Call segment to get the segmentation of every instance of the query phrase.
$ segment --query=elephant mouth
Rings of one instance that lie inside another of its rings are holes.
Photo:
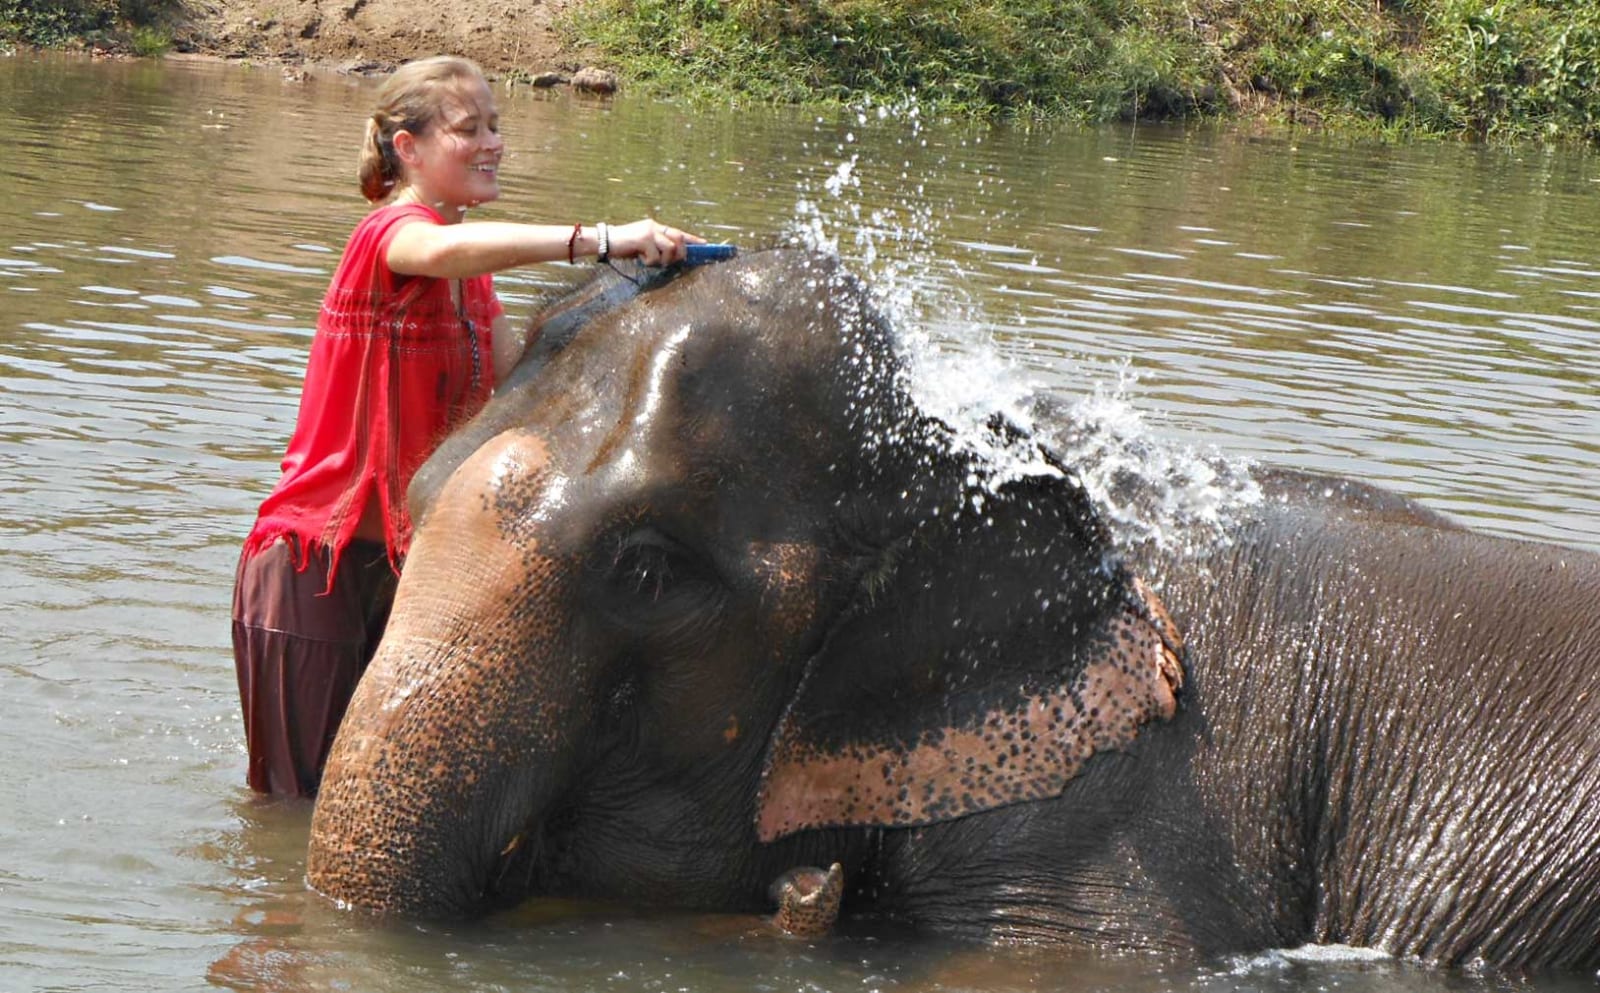
[[[579,806],[574,796],[566,795],[550,804],[542,817],[536,813],[523,823],[490,857],[479,878],[483,880],[482,894],[483,908],[490,911],[503,910],[532,897],[561,896],[564,892],[559,868],[567,856],[569,845],[564,839],[571,839]]]
[[[533,891],[538,864],[537,851],[541,846],[537,835],[525,830],[513,836],[491,861],[483,891],[484,904],[490,911],[515,904]]]

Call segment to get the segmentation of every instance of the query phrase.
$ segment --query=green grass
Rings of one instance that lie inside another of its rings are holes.
[[[690,99],[805,103],[916,100],[946,112],[1103,120],[1235,117],[1334,125],[1379,133],[1595,141],[1600,131],[1600,5],[1581,0],[1085,0],[590,0],[564,25],[572,40],[598,50],[641,90]]]

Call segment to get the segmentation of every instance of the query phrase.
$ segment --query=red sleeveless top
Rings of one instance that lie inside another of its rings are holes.
[[[319,312],[295,428],[281,465],[282,477],[262,505],[243,552],[251,556],[285,534],[298,537],[302,569],[306,551],[317,545],[331,550],[330,581],[340,554],[352,539],[369,501],[378,500],[390,560],[396,567],[410,545],[412,526],[404,496],[412,476],[446,435],[477,412],[489,398],[494,382],[491,327],[503,310],[488,274],[461,280],[462,310],[452,302],[450,280],[396,275],[383,260],[399,222],[414,218],[441,225],[444,219],[428,205],[404,204],[380,207],[365,217],[352,233]]]

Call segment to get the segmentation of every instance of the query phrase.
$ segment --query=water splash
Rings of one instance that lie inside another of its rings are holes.
[[[960,209],[953,197],[940,204],[931,196],[921,175],[913,171],[910,148],[926,146],[920,109],[911,101],[890,104],[865,103],[850,110],[852,130],[846,130],[831,151],[836,160],[813,189],[812,180],[802,180],[792,218],[784,233],[789,243],[835,256],[848,257],[870,286],[876,303],[904,328],[947,329],[973,326],[965,317],[972,303],[962,290],[970,275],[940,250],[941,217]],[[856,129],[893,129],[892,145],[908,150],[898,163],[877,157],[863,165],[856,149]],[[863,195],[863,177],[872,185],[871,196]],[[864,201],[880,204],[864,211]]]
[[[1228,546],[1231,527],[1264,499],[1249,460],[1195,447],[1159,435],[1128,397],[1137,380],[1125,363],[1113,386],[1098,381],[1090,394],[1075,401],[1062,417],[1034,425],[1039,435],[1061,452],[1088,490],[1121,545],[1147,544],[1197,557]]]
[[[1289,948],[1275,949],[1255,955],[1235,957],[1227,974],[1233,977],[1245,977],[1280,972],[1298,963],[1303,964],[1360,965],[1372,963],[1397,963],[1397,959],[1390,953],[1377,949],[1338,944],[1319,945],[1310,944]]]
[[[1229,526],[1262,499],[1247,462],[1197,450],[1158,436],[1128,397],[1135,381],[1125,364],[1113,383],[1095,382],[1090,394],[1072,401],[1054,397],[1003,352],[982,309],[962,288],[970,282],[958,264],[939,253],[941,220],[955,205],[939,206],[904,168],[885,178],[855,153],[855,131],[846,130],[835,150],[837,160],[814,189],[801,188],[787,233],[789,243],[843,258],[864,275],[875,305],[895,323],[907,390],[922,411],[950,427],[954,448],[972,456],[975,468],[951,499],[981,513],[1002,487],[1021,478],[1062,476],[1058,460],[1080,478],[1120,546],[1151,545],[1198,555],[1226,545]],[[855,111],[854,126],[898,126],[901,144],[921,143],[921,120],[915,106],[867,106]],[[904,441],[891,432],[868,440],[868,447]],[[867,199],[889,204],[863,214],[861,203]],[[1019,429],[1019,433],[995,431],[996,418]],[[862,195],[863,182],[873,184],[872,198]]]
[[[1149,545],[1199,558],[1228,546],[1232,526],[1263,500],[1249,461],[1195,448],[1159,434],[1129,397],[1136,380],[1125,364],[1114,383],[1096,382],[1088,395],[1074,399],[1056,396],[1030,380],[1016,364],[1008,362],[990,342],[983,349],[960,355],[913,345],[907,354],[909,389],[920,408],[952,427],[956,446],[975,456],[983,471],[969,478],[968,498],[977,505],[1009,482],[1028,477],[1059,477],[1064,463],[1089,494],[1120,548]],[[1019,432],[997,433],[993,428],[996,416]]]
[[[1062,472],[1032,439],[1038,427],[1036,416],[1039,387],[988,341],[968,352],[939,349],[925,333],[902,333],[899,339],[907,372],[905,385],[920,409],[952,428],[954,446],[976,457],[984,472],[971,484],[992,494],[1009,482],[1032,477],[1060,477]],[[996,432],[993,427],[997,418],[1022,430],[1021,436]]]

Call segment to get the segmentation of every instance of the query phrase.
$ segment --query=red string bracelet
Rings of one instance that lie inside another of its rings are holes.
[[[569,264],[575,264],[575,248],[576,242],[581,233],[582,226],[581,223],[574,224],[572,232],[567,241],[567,246],[568,260]]]

